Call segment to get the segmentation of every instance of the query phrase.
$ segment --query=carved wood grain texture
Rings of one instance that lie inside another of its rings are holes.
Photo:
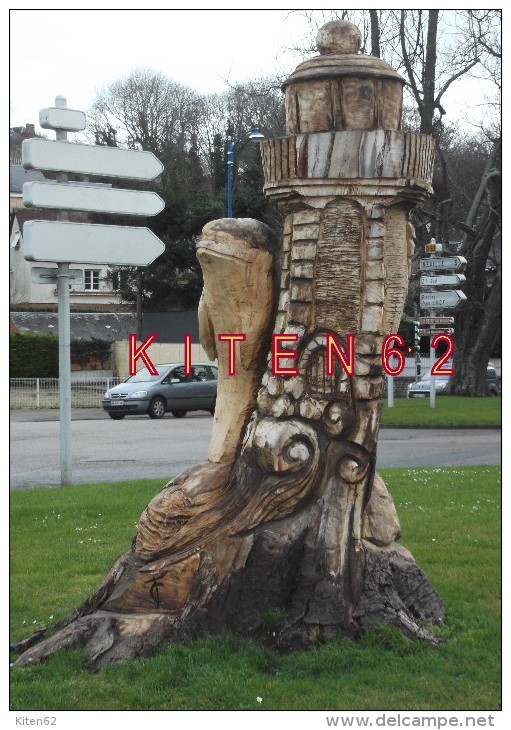
[[[362,207],[357,202],[350,200],[340,200],[329,203],[323,211],[321,232],[318,243],[314,304],[315,310],[315,327],[341,334],[354,333],[359,332],[362,305],[363,267],[363,243],[365,239],[365,216]]]
[[[402,84],[399,80],[371,78],[367,76],[358,76],[355,71],[354,75],[347,75],[341,78],[315,78],[290,85],[286,91],[286,130],[288,134],[295,134],[334,130],[338,131],[382,128],[396,130],[401,129],[402,93]]]
[[[385,207],[384,230],[384,266],[387,273],[386,282],[386,292],[383,310],[383,329],[386,334],[397,333],[401,319],[408,290],[409,255],[408,224],[408,214],[405,208],[400,205]]]
[[[211,462],[227,463],[233,460],[237,452],[243,428],[250,417],[269,345],[276,304],[277,289],[275,255],[278,244],[273,232],[264,224],[251,219],[221,219],[207,224],[197,245],[197,255],[204,275],[204,286],[199,308],[199,323],[201,340],[211,359],[218,359],[218,373],[217,402],[208,457]],[[236,344],[235,376],[229,376],[229,343],[218,341],[218,336],[226,333],[243,335],[245,340]]]
[[[286,180],[303,179],[384,179],[409,180],[429,190],[432,177],[435,151],[434,142],[428,135],[378,129],[369,131],[357,129],[339,132],[321,132],[262,141],[261,146],[266,188]]]

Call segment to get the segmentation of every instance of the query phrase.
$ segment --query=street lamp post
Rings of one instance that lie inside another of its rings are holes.
[[[245,139],[263,139],[264,135],[255,127],[250,127],[242,133],[233,141],[232,137],[228,135],[227,142],[227,217],[232,219],[232,177],[233,165],[234,149],[239,143]]]

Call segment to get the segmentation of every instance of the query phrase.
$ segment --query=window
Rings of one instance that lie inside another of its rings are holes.
[[[202,366],[193,366],[193,381],[208,381],[214,379],[209,368]]]
[[[185,375],[184,366],[180,366],[173,369],[170,375],[170,379],[177,379],[181,381],[182,382],[188,382],[190,381],[190,377]]]
[[[86,291],[99,291],[99,280],[100,270],[84,270],[84,287]]]

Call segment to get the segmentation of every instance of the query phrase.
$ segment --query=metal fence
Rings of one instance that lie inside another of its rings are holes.
[[[10,409],[59,408],[59,378],[10,378]],[[75,380],[71,382],[71,407],[81,408],[101,407],[102,397],[106,390],[124,381],[121,377],[106,377],[100,377]],[[395,378],[394,397],[405,397],[408,383],[413,382],[413,378]]]
[[[59,378],[10,378],[10,409],[33,408],[59,408]],[[124,379],[117,377],[102,377],[98,378],[82,379],[71,382],[71,407],[101,407],[102,397],[106,390],[120,383]]]

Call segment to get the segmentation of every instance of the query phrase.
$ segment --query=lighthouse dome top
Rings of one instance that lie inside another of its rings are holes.
[[[349,53],[358,53],[360,49],[362,40],[361,33],[357,26],[350,22],[341,20],[328,22],[320,28],[316,37],[316,46],[321,55]]]
[[[360,30],[353,23],[343,20],[336,20],[325,24],[319,30],[316,37],[316,42],[319,54],[299,65],[282,86],[283,91],[290,85],[297,82],[322,78],[334,78],[343,76],[366,77],[397,80],[404,85],[405,81],[402,76],[383,60],[370,55],[359,53],[362,41]]]
[[[332,131],[379,129],[400,130],[404,79],[387,63],[379,58],[359,52],[361,45],[361,33],[355,25],[345,20],[336,20],[323,25],[318,31],[316,40],[319,54],[300,64],[281,87],[286,95],[286,134],[310,133]]]

